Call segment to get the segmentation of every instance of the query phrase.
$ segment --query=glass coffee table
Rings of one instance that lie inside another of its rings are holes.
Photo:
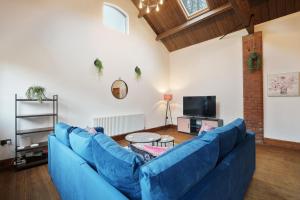
[[[161,138],[161,135],[157,134],[158,133],[146,132],[139,132],[137,133],[133,133],[126,136],[125,138],[130,144],[137,143],[152,143],[153,147],[155,144],[157,145]]]
[[[172,143],[173,148],[175,144],[175,138],[169,135],[161,135],[161,140],[159,142],[161,147],[164,145],[166,148],[168,143]]]

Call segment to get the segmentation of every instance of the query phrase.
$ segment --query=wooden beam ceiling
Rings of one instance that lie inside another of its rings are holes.
[[[248,32],[249,34],[253,34],[254,32],[254,20],[252,20],[252,16],[253,16],[251,12],[250,4],[248,0],[229,0],[229,1],[237,16],[241,21],[241,22]]]
[[[161,41],[170,52],[180,49],[218,37],[222,36],[228,33],[240,30],[246,28],[249,34],[254,33],[254,25],[258,24],[300,11],[300,0],[206,0],[211,10],[210,12],[215,11],[214,15],[209,16],[212,13],[206,13],[191,20],[187,20],[184,13],[177,0],[167,0],[161,8],[160,12],[152,12],[146,15],[140,13],[157,35],[157,39]],[[139,0],[130,0],[135,4],[138,10]],[[218,10],[225,6],[228,10],[223,11]]]
[[[161,33],[157,36],[156,40],[161,40],[171,35],[175,34],[196,24],[200,23],[217,15],[219,15],[231,9],[232,9],[232,7],[230,3],[228,3],[224,5],[209,11],[197,17],[187,21],[181,25],[178,26]]]
[[[146,12],[144,11],[140,11],[138,15],[138,18],[141,18],[145,16]]]

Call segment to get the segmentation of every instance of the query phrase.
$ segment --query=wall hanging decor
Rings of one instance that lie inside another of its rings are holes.
[[[261,68],[262,61],[261,63],[261,57],[257,52],[253,52],[249,54],[249,57],[247,62],[248,66],[248,70],[251,72],[255,72],[253,71],[257,70]]]
[[[44,87],[38,86],[32,86],[28,88],[26,92],[26,97],[29,99],[37,99],[41,104],[43,99],[46,99],[45,93],[46,89]]]
[[[101,60],[97,58],[94,62],[95,67],[97,68],[99,73],[101,73],[103,69],[103,65]]]
[[[119,80],[114,81],[111,87],[111,91],[113,96],[118,99],[123,99],[127,96],[128,92],[128,86],[125,81],[123,81],[120,77]]]
[[[140,78],[142,74],[141,70],[137,65],[135,68],[135,71],[137,78]]]
[[[300,77],[300,73],[298,72],[291,72],[291,73],[271,74],[268,75],[268,96],[271,97],[282,97],[295,96],[299,96],[300,94],[300,81],[299,83]]]

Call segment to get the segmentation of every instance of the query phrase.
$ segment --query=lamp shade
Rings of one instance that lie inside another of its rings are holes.
[[[171,101],[173,99],[173,95],[171,94],[164,94],[164,100],[167,101]]]

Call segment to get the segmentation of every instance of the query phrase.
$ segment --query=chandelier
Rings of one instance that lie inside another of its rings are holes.
[[[141,10],[145,9],[145,11],[147,14],[151,12],[151,10],[155,9],[156,12],[159,12],[160,10],[160,6],[162,6],[164,2],[164,0],[139,0],[139,9]]]

